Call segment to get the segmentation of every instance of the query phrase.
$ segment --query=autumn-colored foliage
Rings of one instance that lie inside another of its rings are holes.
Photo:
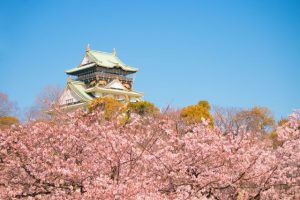
[[[282,126],[289,121],[287,120],[289,119],[283,118],[281,118],[278,122],[278,126]]]
[[[271,112],[268,108],[264,107],[260,107],[256,106],[249,110],[243,110],[237,113],[235,117],[235,120],[239,127],[240,126],[245,126],[247,130],[247,131],[260,132],[263,134],[270,132],[275,124],[275,121],[273,116]]]
[[[141,115],[151,115],[155,114],[159,112],[159,110],[153,103],[146,101],[140,101],[136,102],[132,102],[128,103],[127,108],[131,111]]]
[[[2,116],[4,117],[0,117],[0,129],[3,128],[1,129],[5,128],[9,128],[11,125],[15,124],[19,124],[19,120],[15,117],[9,116]]]
[[[272,144],[273,148],[277,148],[281,146],[282,144],[282,140],[281,142],[278,138],[278,135],[276,131],[277,130],[273,130],[271,133],[267,134],[264,135],[264,139],[266,140],[270,140],[271,144]]]
[[[198,105],[202,106],[202,107],[207,109],[208,110],[212,109],[211,108],[211,107],[208,101],[204,100],[202,100],[198,102]]]
[[[262,137],[267,133],[271,133],[275,127],[275,121],[271,111],[268,108],[256,106],[250,109],[226,108],[218,107],[214,107],[214,115],[215,125],[219,127],[224,134],[231,133],[239,134],[244,128],[249,132],[253,132],[260,133]]]
[[[120,112],[124,111],[125,109],[125,105],[122,103],[111,97],[104,97],[102,98],[97,98],[93,99],[91,103],[89,104],[88,108],[90,112],[93,111],[95,111],[97,109],[104,111],[104,118],[106,119],[110,119],[114,117]]]
[[[290,116],[288,122],[276,130],[277,138],[282,144],[275,149],[269,140],[262,140],[256,133],[241,131],[238,135],[231,133],[225,135],[216,127],[208,128],[207,121],[191,125],[185,125],[169,115],[148,116],[144,117],[133,112],[127,124],[120,124],[118,120],[110,120],[98,121],[105,113],[101,110],[96,108],[93,112],[87,113],[79,111],[62,116],[62,123],[56,124],[45,121],[18,125],[0,132],[0,199],[98,199],[116,200],[155,199],[159,200],[168,199],[225,199],[300,199],[300,193],[299,179],[300,175],[300,114],[296,113]]]
[[[210,112],[210,106],[208,101],[199,101],[199,103],[195,105],[191,105],[186,107],[182,109],[181,114],[181,116],[186,123],[190,124],[199,123],[203,121],[201,120],[209,120],[209,125],[212,126],[213,126],[214,122],[213,118]]]

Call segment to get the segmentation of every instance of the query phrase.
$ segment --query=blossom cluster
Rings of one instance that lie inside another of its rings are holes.
[[[127,123],[119,123],[119,120],[103,120],[103,113],[97,111],[87,114],[80,111],[64,117],[58,121],[39,121],[13,127],[0,133],[0,199],[113,199],[117,200],[126,199],[251,199],[300,199],[300,113],[291,115],[289,121],[277,129],[278,139],[281,143],[278,147],[274,148],[269,140],[262,139],[259,133],[250,133],[243,131],[238,134],[222,134],[218,127],[213,128],[206,122],[190,125],[186,125],[178,119],[166,114],[161,114],[157,116],[141,116],[133,113]]]

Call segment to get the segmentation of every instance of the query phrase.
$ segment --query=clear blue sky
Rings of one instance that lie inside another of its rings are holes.
[[[287,115],[300,106],[300,1],[280,0],[218,1],[214,0],[196,1],[98,1],[61,1],[8,0],[0,2],[0,91],[5,92],[23,108],[28,107],[34,103],[35,97],[45,85],[65,85],[67,79],[64,70],[77,66],[83,57],[87,43],[90,43],[92,49],[103,51],[111,51],[116,48],[118,56],[127,64],[141,69],[136,75],[135,89],[145,93],[144,99],[151,101],[161,107],[167,106],[180,107],[195,103],[203,98],[213,105],[249,108],[256,105],[270,107],[277,119]]]

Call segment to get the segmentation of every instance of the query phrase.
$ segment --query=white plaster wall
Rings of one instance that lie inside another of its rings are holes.
[[[59,100],[59,104],[62,105],[63,105],[67,104],[68,100],[72,100],[72,102],[77,102],[81,100],[68,88],[63,92],[63,93],[60,98]]]

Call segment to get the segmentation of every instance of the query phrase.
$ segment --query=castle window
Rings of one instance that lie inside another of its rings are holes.
[[[73,99],[67,99],[66,102],[66,104],[70,104],[73,103]]]

